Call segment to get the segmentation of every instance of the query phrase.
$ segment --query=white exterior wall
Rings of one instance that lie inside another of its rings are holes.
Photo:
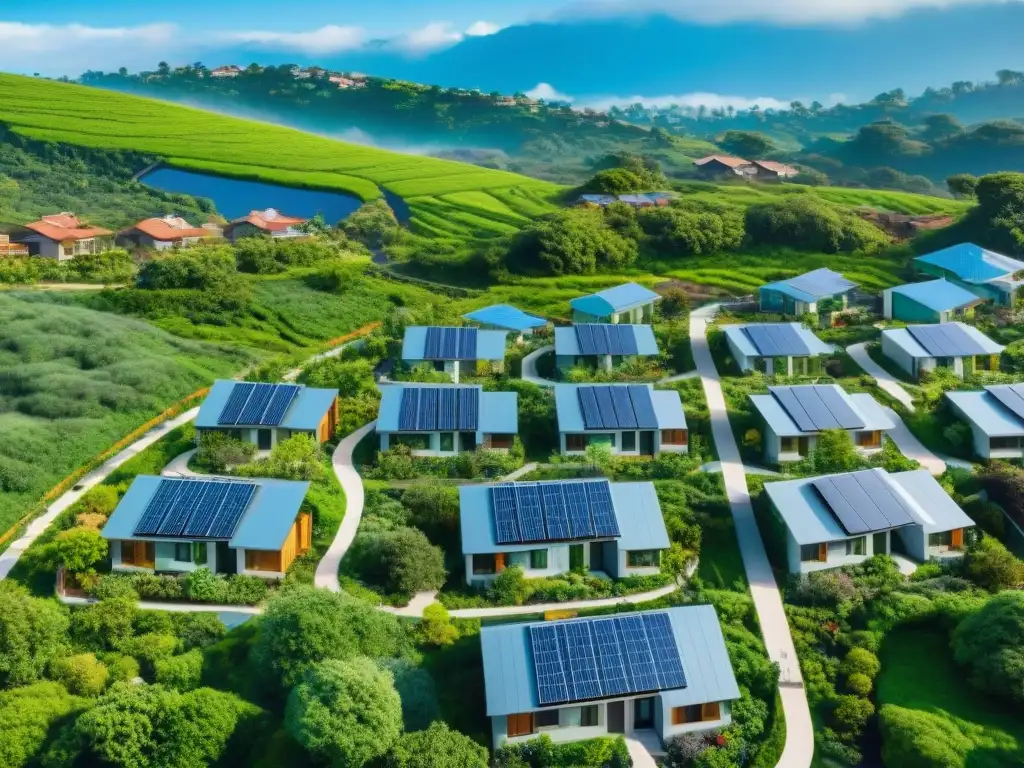
[[[827,562],[802,562],[800,558],[801,547],[796,542],[791,532],[787,533],[787,559],[790,572],[803,574],[862,563],[875,554],[874,550],[873,533],[868,533],[864,536],[866,540],[864,555],[846,555],[846,540],[828,542]],[[887,554],[891,549],[891,531],[887,531]],[[849,537],[854,539],[859,537]]]
[[[766,463],[773,464],[799,461],[807,457],[797,452],[782,452],[781,443],[781,437],[775,433],[767,423],[763,422],[763,453]],[[857,434],[867,430],[846,430],[854,444],[856,452],[865,456],[871,456],[881,451],[881,447],[875,448],[864,447],[857,445]],[[818,441],[818,434],[809,434],[804,436],[808,443],[808,455],[816,449]]]
[[[296,435],[303,434],[311,435],[319,442],[318,431],[294,430],[269,426],[267,427],[226,427],[214,429],[200,430],[200,432],[204,431],[237,430],[240,434],[241,441],[258,446],[259,431],[267,429],[270,433],[270,449],[259,450],[258,455],[265,455],[280,443]]]
[[[174,552],[175,544],[186,543],[192,546],[195,542],[185,539],[176,540],[154,541],[154,568],[148,568],[123,564],[121,557],[121,540],[111,540],[110,545],[111,567],[113,571],[147,573],[161,572],[186,573],[202,568],[207,568],[216,573],[217,568],[216,547],[215,542],[202,542],[206,549],[206,562],[202,564],[191,562],[178,561],[174,559]]]
[[[608,574],[615,578],[623,578],[631,576],[652,576],[660,573],[660,567],[651,567],[629,568],[627,559],[629,550],[617,549],[616,552],[617,572]]]
[[[446,457],[455,456],[464,450],[472,449],[460,449],[459,442],[461,433],[455,430],[453,443],[454,451],[444,451],[440,450],[441,431],[429,433],[430,448],[413,450],[412,455],[418,457]],[[396,433],[384,433],[379,433],[381,451],[387,451],[391,446],[391,435]],[[484,445],[488,436],[479,432],[475,432],[476,447]],[[502,448],[490,448],[494,453],[508,453],[508,449]]]
[[[653,455],[663,452],[688,453],[689,445],[662,445],[662,430],[603,430],[590,433],[585,432],[575,433],[559,432],[559,450],[562,455],[585,455],[585,450],[575,451],[569,451],[566,447],[566,437],[570,434],[613,434],[612,455],[633,456],[641,456],[641,443],[640,432],[653,432]],[[635,449],[628,451],[621,450],[622,436],[626,432],[633,432],[635,436]]]
[[[726,335],[727,344],[731,354],[742,372],[754,370],[754,357],[748,357],[743,354],[734,343],[730,336]]]
[[[534,569],[530,567],[530,552],[515,552],[506,554],[506,567],[517,566],[521,567],[526,578],[538,578],[551,577],[570,571],[569,544],[551,544],[546,547],[538,545],[535,549],[548,549],[548,567],[543,569]],[[485,586],[489,584],[496,578],[497,574],[473,574],[473,555],[464,555],[465,575],[466,583],[471,586]],[[584,546],[584,561],[588,568],[590,560],[589,542],[581,542]]]
[[[897,532],[909,556],[919,562],[925,562],[934,558],[939,559],[963,557],[965,551],[951,549],[945,546],[928,546],[928,534],[919,526],[909,526],[898,530]]]

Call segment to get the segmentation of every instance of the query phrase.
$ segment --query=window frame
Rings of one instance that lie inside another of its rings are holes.
[[[174,543],[174,554],[173,558],[175,562],[192,564],[193,562],[192,544],[188,542],[182,543]],[[184,553],[185,557],[180,556]]]
[[[827,562],[828,544],[826,543],[800,545],[800,563]],[[812,547],[814,552],[814,557],[807,555],[812,551]],[[821,555],[824,551],[824,556]]]
[[[548,568],[549,554],[547,549],[536,549],[529,552],[529,561],[531,570],[543,570]],[[538,564],[541,559],[542,563]]]
[[[847,556],[866,556],[867,545],[866,540],[866,536],[860,536],[855,538],[846,540],[846,552]],[[855,551],[858,549],[862,551]]]
[[[660,567],[660,559],[661,551],[656,549],[648,549],[644,550],[628,550],[626,554],[627,565],[627,569],[656,568]]]
[[[444,452],[455,452],[455,432],[451,431],[443,431],[439,433],[439,451]]]
[[[600,710],[599,706],[595,704],[583,705],[581,708],[581,727],[595,727],[600,726]]]
[[[567,433],[565,436],[565,451],[581,452],[586,450],[586,435],[578,433]]]
[[[637,433],[634,431],[628,430],[620,433],[621,437],[621,443],[620,450],[626,452],[633,452],[637,451]]]
[[[665,429],[661,431],[661,444],[672,446],[688,446],[688,430],[684,429]]]
[[[543,710],[533,713],[534,728],[536,732],[544,729],[554,729],[560,727],[560,709],[551,709],[549,710]],[[549,722],[553,716],[554,722],[553,724]]]
[[[953,537],[953,530],[948,531],[942,531],[928,534],[928,547],[952,547]]]

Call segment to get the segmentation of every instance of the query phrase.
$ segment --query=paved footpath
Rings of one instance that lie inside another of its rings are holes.
[[[786,743],[777,768],[810,768],[814,750],[813,725],[799,665],[780,595],[754,516],[739,451],[729,421],[719,375],[706,340],[706,327],[718,309],[718,305],[709,305],[692,312],[690,323],[690,335],[694,358],[707,399],[715,445],[721,462],[726,490],[732,510],[739,547],[761,629],[769,655],[780,666],[780,692],[786,725]]]
[[[909,411],[914,411],[913,398],[896,377],[891,374],[875,362],[868,353],[866,343],[851,345],[846,350],[851,357],[866,373],[875,378],[880,388],[904,405]]]
[[[525,356],[522,361],[521,379],[543,387],[550,387],[554,386],[554,382],[540,377],[537,372],[536,363],[537,359],[547,352],[554,352],[554,346],[548,345],[539,348]]]

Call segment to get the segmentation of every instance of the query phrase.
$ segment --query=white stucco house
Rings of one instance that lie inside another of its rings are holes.
[[[798,323],[756,323],[748,324],[727,325],[721,328],[726,338],[729,350],[741,371],[759,371],[769,375],[807,375],[821,372],[821,356],[831,354],[834,350],[833,346],[821,341],[812,331]]]
[[[89,225],[81,221],[72,212],[63,212],[58,214],[44,216],[38,221],[25,224],[22,229],[11,238],[14,242],[26,246],[30,255],[54,259],[61,261],[84,255],[93,255],[109,250],[113,245],[113,231]]]
[[[572,368],[578,366],[610,371],[624,362],[634,361],[644,357],[655,357],[660,352],[651,325],[611,324],[598,324],[594,323],[555,328],[555,343],[556,367],[563,374]]]
[[[473,327],[448,327],[408,326],[405,331],[401,355],[402,362],[409,367],[430,366],[434,371],[447,373],[456,384],[462,378],[480,373],[499,372],[503,370],[508,332],[503,330],[486,330]]]
[[[974,454],[984,460],[1000,459],[1009,460],[1024,458],[1024,385],[1020,384],[987,386],[983,391],[949,391],[944,394],[953,411],[971,427]]]
[[[999,371],[1000,355],[1005,347],[993,341],[974,327],[956,321],[932,325],[910,325],[905,328],[883,330],[881,334],[881,346],[883,354],[914,378],[919,378],[923,372],[943,368],[951,370],[960,378],[982,371]]]

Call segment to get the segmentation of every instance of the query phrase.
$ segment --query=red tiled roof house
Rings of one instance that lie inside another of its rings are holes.
[[[147,248],[162,250],[178,246],[192,245],[204,238],[215,236],[218,232],[195,227],[183,218],[175,216],[168,216],[160,218],[152,218],[141,221],[135,225],[120,232],[115,239],[119,246],[131,248]]]
[[[286,216],[271,208],[261,211],[252,211],[246,216],[232,221],[224,229],[224,236],[233,243],[242,237],[264,235],[268,235],[275,238],[286,238],[304,236],[303,232],[296,227],[301,224],[305,223],[306,219]]]
[[[92,227],[83,223],[71,213],[63,212],[55,215],[43,216],[40,221],[25,224],[22,232],[11,239],[28,247],[30,255],[65,260],[81,255],[96,254],[112,248],[112,232],[99,227]]]
[[[694,166],[703,174],[708,176],[737,175],[743,176],[752,175],[753,169],[750,162],[742,158],[725,155],[711,155],[694,161]]]
[[[774,180],[794,177],[798,175],[799,171],[795,168],[786,164],[773,161],[753,161],[752,165],[754,165],[756,178]]]

